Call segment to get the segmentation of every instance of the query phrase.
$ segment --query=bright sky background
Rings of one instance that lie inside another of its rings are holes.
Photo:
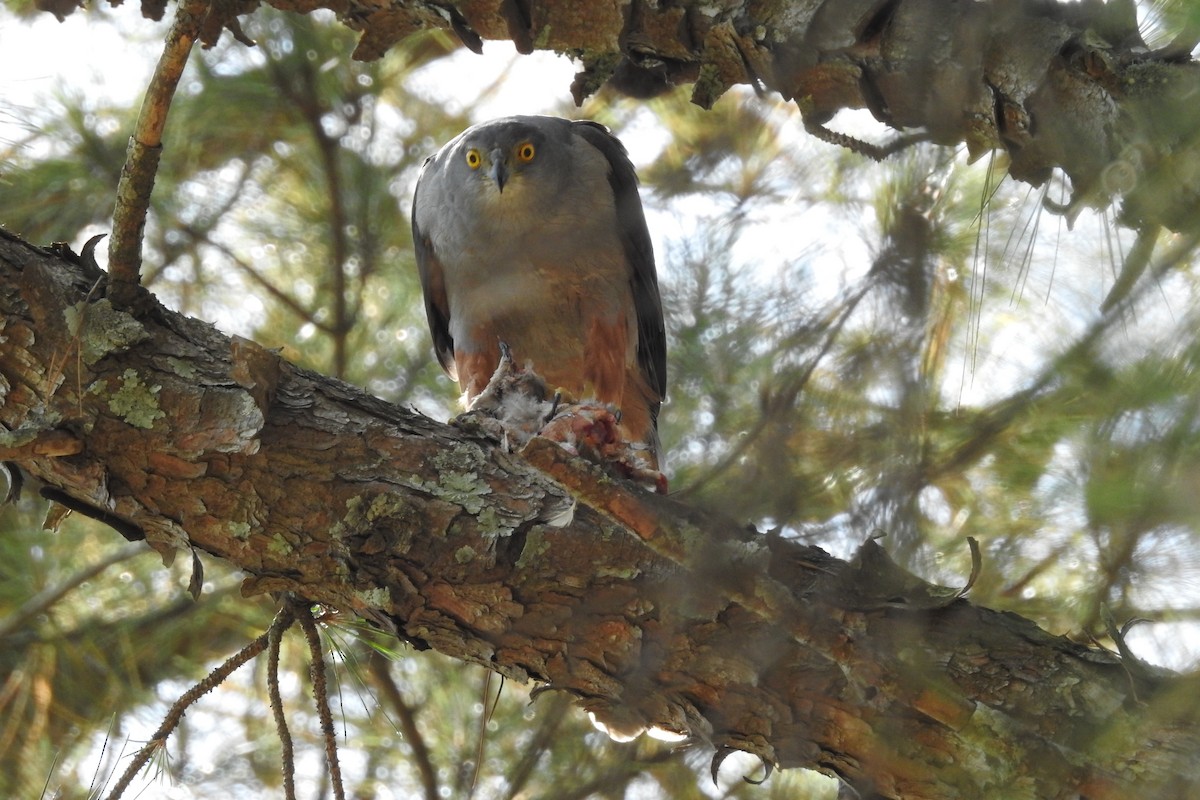
[[[0,94],[5,106],[35,108],[39,99],[55,93],[62,85],[96,99],[123,103],[134,102],[141,94],[161,50],[168,23],[145,20],[131,5],[100,12],[101,24],[86,9],[80,9],[60,23],[51,14],[41,14],[30,20],[18,20],[0,5]],[[520,78],[482,104],[485,116],[538,112],[557,99],[570,96],[568,90],[575,68],[569,59],[539,52],[518,61],[513,74]],[[463,51],[452,58],[460,69],[438,82],[444,85],[469,86],[491,80],[505,68],[515,51],[508,42],[486,42],[483,56]],[[0,142],[13,140],[20,131],[10,120],[0,118]]]

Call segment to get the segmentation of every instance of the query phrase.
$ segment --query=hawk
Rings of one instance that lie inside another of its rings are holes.
[[[623,145],[602,124],[543,116],[511,116],[472,126],[426,160],[417,182],[412,209],[413,237],[429,326],[439,363],[461,387],[468,405],[485,389],[500,360],[502,342],[517,363],[529,366],[551,386],[580,399],[590,398],[619,409],[619,428],[627,441],[645,443],[656,466],[658,459],[657,415],[666,389],[665,331],[652,247],[638,192],[636,174]]]

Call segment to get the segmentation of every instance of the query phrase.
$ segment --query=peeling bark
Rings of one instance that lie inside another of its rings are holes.
[[[850,563],[611,480],[540,439],[522,455],[507,453],[468,426],[446,426],[285,362],[272,352],[161,308],[147,295],[131,315],[108,304],[105,276],[87,260],[41,250],[0,233],[0,459],[39,484],[44,494],[101,517],[169,557],[178,550],[202,551],[245,570],[244,594],[283,590],[366,619],[412,643],[571,695],[617,735],[632,735],[654,726],[718,748],[746,750],[779,767],[807,767],[840,776],[862,791],[889,798],[1031,797],[1064,798],[1188,797],[1200,790],[1196,683],[1050,635],[1020,617],[980,608],[902,572],[871,542]]]

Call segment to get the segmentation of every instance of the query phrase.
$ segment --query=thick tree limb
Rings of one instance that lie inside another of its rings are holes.
[[[96,271],[2,235],[0,241],[0,422],[7,431],[67,431],[83,449],[12,451],[17,468],[55,491],[144,533],[148,544],[165,555],[195,547],[245,569],[244,594],[281,590],[361,616],[407,640],[573,696],[617,735],[657,727],[723,748],[744,749],[780,766],[817,768],[884,797],[1186,797],[1200,789],[1196,681],[1127,668],[1117,656],[1051,636],[1024,619],[979,608],[901,572],[871,543],[850,563],[636,489],[608,483],[543,443],[529,452],[545,472],[470,431],[449,427],[368,396],[354,387],[298,369],[250,342],[233,343],[210,326],[140,301],[138,318],[110,306]]]

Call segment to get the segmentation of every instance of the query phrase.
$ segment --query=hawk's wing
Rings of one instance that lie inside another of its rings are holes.
[[[638,335],[637,356],[640,370],[661,402],[666,392],[666,337],[652,246],[638,191],[636,173],[624,147],[603,125],[592,121],[582,120],[572,122],[572,130],[601,152],[610,164],[609,182],[613,192],[621,239],[631,270],[630,280],[636,310]],[[651,410],[652,419],[657,417],[657,402]]]
[[[451,378],[457,380],[454,356],[454,342],[449,330],[449,306],[445,286],[443,268],[428,238],[420,229],[417,219],[417,211],[422,184],[430,170],[438,168],[433,155],[429,157],[424,163],[415,188],[412,213],[412,235],[428,320],[438,361]]]

